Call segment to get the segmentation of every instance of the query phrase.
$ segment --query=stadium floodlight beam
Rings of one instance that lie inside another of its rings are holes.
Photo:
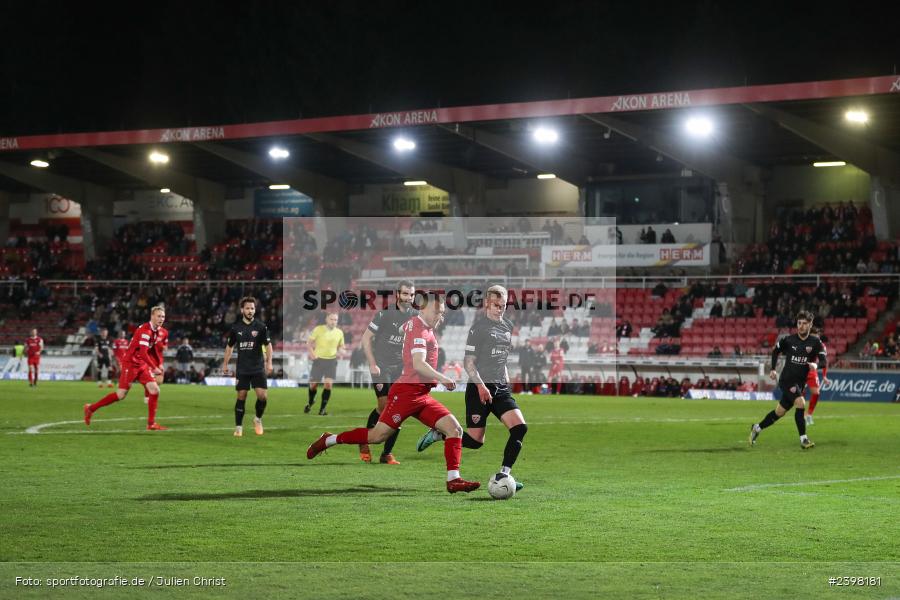
[[[820,162],[814,162],[812,166],[818,168],[831,167],[841,167],[846,166],[847,163],[844,161],[822,161]]]
[[[845,119],[851,123],[863,125],[868,123],[869,119],[869,115],[866,111],[858,109],[851,109],[846,111],[845,115]]]
[[[424,186],[428,185],[426,181],[422,180],[411,180],[407,181],[404,181],[404,185],[407,186]]]
[[[272,190],[285,190],[290,189],[291,186],[287,184],[271,184],[273,185],[269,185],[269,189]]]
[[[533,130],[533,137],[536,142],[547,145],[554,144],[559,140],[559,132],[555,129],[544,126],[540,126]]]
[[[555,179],[556,175],[552,173],[542,173],[537,175],[537,179],[544,180]]]
[[[30,165],[39,168],[45,168],[49,167],[49,162],[41,159],[35,159],[30,162]]]
[[[163,194],[167,194],[171,192],[170,188],[162,188],[158,191]]]
[[[151,163],[158,164],[167,164],[169,161],[169,157],[167,154],[153,150],[149,155],[149,159]]]
[[[413,151],[416,147],[416,143],[408,138],[400,136],[394,139],[393,144],[395,150],[402,152]]]
[[[713,133],[714,129],[713,123],[709,118],[700,116],[689,117],[685,122],[685,129],[691,136],[699,138],[707,138]]]
[[[278,147],[272,147],[269,151],[269,156],[274,159],[278,160],[287,158],[290,156],[290,152],[284,148]]]

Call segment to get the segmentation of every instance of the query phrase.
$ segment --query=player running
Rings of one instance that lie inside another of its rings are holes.
[[[165,327],[160,326],[157,333],[156,342],[148,349],[148,356],[150,360],[151,369],[154,374],[154,378],[158,386],[162,386],[164,379],[164,365],[163,367],[164,358],[163,354],[168,345],[169,332]],[[144,403],[149,405],[150,396],[145,389]]]
[[[770,376],[773,380],[777,379],[782,396],[775,408],[759,423],[752,425],[749,439],[751,446],[755,444],[762,430],[773,424],[793,406],[795,410],[795,421],[800,437],[801,449],[809,449],[816,445],[806,436],[806,423],[804,417],[805,400],[803,394],[809,372],[814,372],[820,367],[824,368],[828,365],[825,348],[818,337],[810,334],[812,315],[806,311],[801,311],[797,318],[797,333],[783,337],[773,349]],[[776,369],[778,354],[785,354],[785,363],[779,378]]]
[[[234,437],[242,437],[243,430],[242,425],[245,409],[245,404],[249,389],[253,387],[257,398],[255,406],[254,428],[256,435],[263,435],[264,431],[262,419],[267,403],[267,375],[272,373],[273,348],[267,326],[255,316],[257,302],[254,297],[248,296],[240,300],[242,319],[233,325],[229,333],[224,356],[222,370],[225,375],[229,374],[228,365],[234,348],[237,348],[236,383],[237,398],[234,409],[235,417]]]
[[[451,493],[472,491],[480,487],[480,483],[463,480],[459,472],[462,443],[462,427],[446,407],[430,395],[430,391],[439,381],[449,390],[455,389],[455,382],[437,371],[438,344],[433,330],[442,321],[445,310],[444,299],[437,293],[426,295],[420,314],[412,318],[404,325],[403,370],[401,376],[392,386],[389,392],[389,401],[374,428],[358,428],[335,435],[325,431],[307,450],[307,458],[311,459],[335,444],[380,444],[396,432],[406,418],[413,416],[429,427],[436,429],[445,436],[444,450],[447,469],[447,491]]]
[[[96,366],[98,373],[97,377],[98,387],[103,388],[103,380],[105,380],[107,387],[112,388],[113,386],[110,376],[111,366],[112,340],[109,339],[107,327],[100,330],[100,337],[96,340],[95,350]]]
[[[159,391],[159,386],[155,378],[162,370],[158,367],[154,367],[150,355],[151,348],[154,348],[166,315],[164,306],[154,306],[150,313],[150,320],[136,329],[122,363],[123,369],[119,379],[117,390],[105,396],[95,404],[84,404],[84,422],[89,426],[93,415],[98,409],[121,400],[127,395],[133,382],[137,381],[143,385],[149,396],[147,430],[155,431],[168,429],[155,421]]]
[[[498,284],[487,289],[484,314],[478,316],[470,329],[465,348],[464,364],[469,380],[466,389],[466,430],[461,441],[464,448],[480,449],[484,442],[488,415],[492,413],[508,428],[509,435],[504,451],[499,475],[509,475],[522,447],[527,428],[523,415],[511,393],[507,365],[514,324],[504,317],[508,294],[506,289]],[[432,428],[418,441],[417,450],[421,452],[443,436]],[[517,481],[517,491],[524,485]]]
[[[30,337],[25,340],[25,350],[27,359],[29,387],[37,387],[39,376],[39,369],[42,352],[44,348],[44,341],[38,334],[38,329],[32,328]]]
[[[554,382],[556,385],[556,392],[558,395],[561,391],[564,371],[565,353],[561,346],[559,338],[553,340],[553,349],[550,353],[550,368],[548,376],[548,385],[553,386]]]
[[[400,281],[396,293],[397,302],[395,306],[389,309],[379,311],[370,322],[361,339],[361,346],[367,359],[378,406],[368,416],[367,428],[374,428],[387,403],[388,392],[392,384],[399,378],[403,368],[403,334],[400,327],[419,312],[410,306],[416,289],[411,281]],[[385,441],[379,461],[384,464],[400,464],[391,453],[399,433],[399,428]],[[360,444],[360,458],[365,462],[371,462],[371,454],[368,444]]]
[[[805,418],[807,426],[814,425],[813,414],[820,396],[820,384],[817,371],[810,370],[807,381],[807,386],[810,390],[810,398],[809,405]],[[820,366],[822,373],[821,385],[828,384],[827,373],[827,367]],[[812,328],[812,333],[821,338],[821,329],[817,328]],[[823,341],[822,343],[823,349],[827,354],[827,349]]]
[[[304,408],[304,413],[309,413],[315,401],[319,381],[324,379],[324,388],[319,415],[326,415],[326,407],[330,398],[337,367],[337,355],[344,345],[344,338],[343,331],[337,327],[338,317],[337,313],[331,313],[326,316],[326,324],[316,326],[311,333],[308,340],[308,347],[309,357],[312,361],[309,378],[308,403]]]

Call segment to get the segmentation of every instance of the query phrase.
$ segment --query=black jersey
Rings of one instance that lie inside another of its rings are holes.
[[[392,371],[402,371],[403,365],[402,352],[404,341],[404,336],[401,327],[411,318],[420,313],[411,307],[402,310],[396,307],[379,311],[368,325],[368,329],[373,333],[372,351],[377,365],[382,369]]]
[[[109,338],[103,339],[105,338],[98,337],[96,343],[96,349],[98,357],[108,360],[110,357],[111,345],[111,341]]]
[[[784,337],[776,344],[772,354],[772,367],[774,371],[779,353],[785,355],[785,365],[779,378],[779,384],[805,383],[809,373],[808,363],[813,362],[817,363],[819,369],[825,368],[827,364],[826,350],[819,337],[811,334],[804,340],[795,333]]]
[[[256,318],[249,325],[242,317],[232,326],[228,336],[227,345],[236,349],[237,357],[236,375],[252,375],[264,372],[264,362],[262,348],[270,343],[269,333],[266,325]]]
[[[507,383],[506,365],[512,343],[512,336],[513,326],[512,322],[505,318],[495,321],[483,315],[478,316],[469,331],[465,347],[465,357],[474,356],[476,368],[484,383]]]

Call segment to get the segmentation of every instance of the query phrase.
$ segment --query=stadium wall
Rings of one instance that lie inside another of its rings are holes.
[[[852,201],[859,207],[869,204],[871,181],[869,174],[851,165],[838,168],[817,168],[810,166],[791,166],[775,167],[772,171],[769,199],[772,206],[784,206],[792,204],[806,208],[827,204]]]

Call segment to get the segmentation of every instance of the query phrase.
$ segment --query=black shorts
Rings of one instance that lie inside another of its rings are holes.
[[[267,389],[267,376],[263,373],[258,373],[254,374],[238,374],[236,378],[236,385],[235,389],[238,391],[248,390],[252,388],[257,389]]]
[[[788,410],[794,406],[794,402],[796,398],[803,395],[805,390],[806,382],[787,382],[779,383],[779,388],[781,392],[781,398],[778,403],[785,409]]]
[[[111,368],[111,363],[109,356],[104,357],[100,355],[97,359],[97,368]]]
[[[493,396],[492,403],[482,404],[479,397],[477,387],[474,383],[468,383],[465,392],[466,414],[466,422],[467,428],[485,428],[488,415],[493,413],[499,420],[504,413],[519,408],[515,400],[512,396],[508,385],[500,386],[490,383],[486,384]]]
[[[376,398],[382,398],[387,397],[389,391],[394,382],[401,376],[402,369],[381,369],[380,375],[373,377],[373,383],[372,385]]]
[[[313,362],[310,372],[309,381],[311,383],[317,383],[325,378],[331,379],[333,380],[336,376],[337,362],[336,358],[329,359],[317,358]]]

